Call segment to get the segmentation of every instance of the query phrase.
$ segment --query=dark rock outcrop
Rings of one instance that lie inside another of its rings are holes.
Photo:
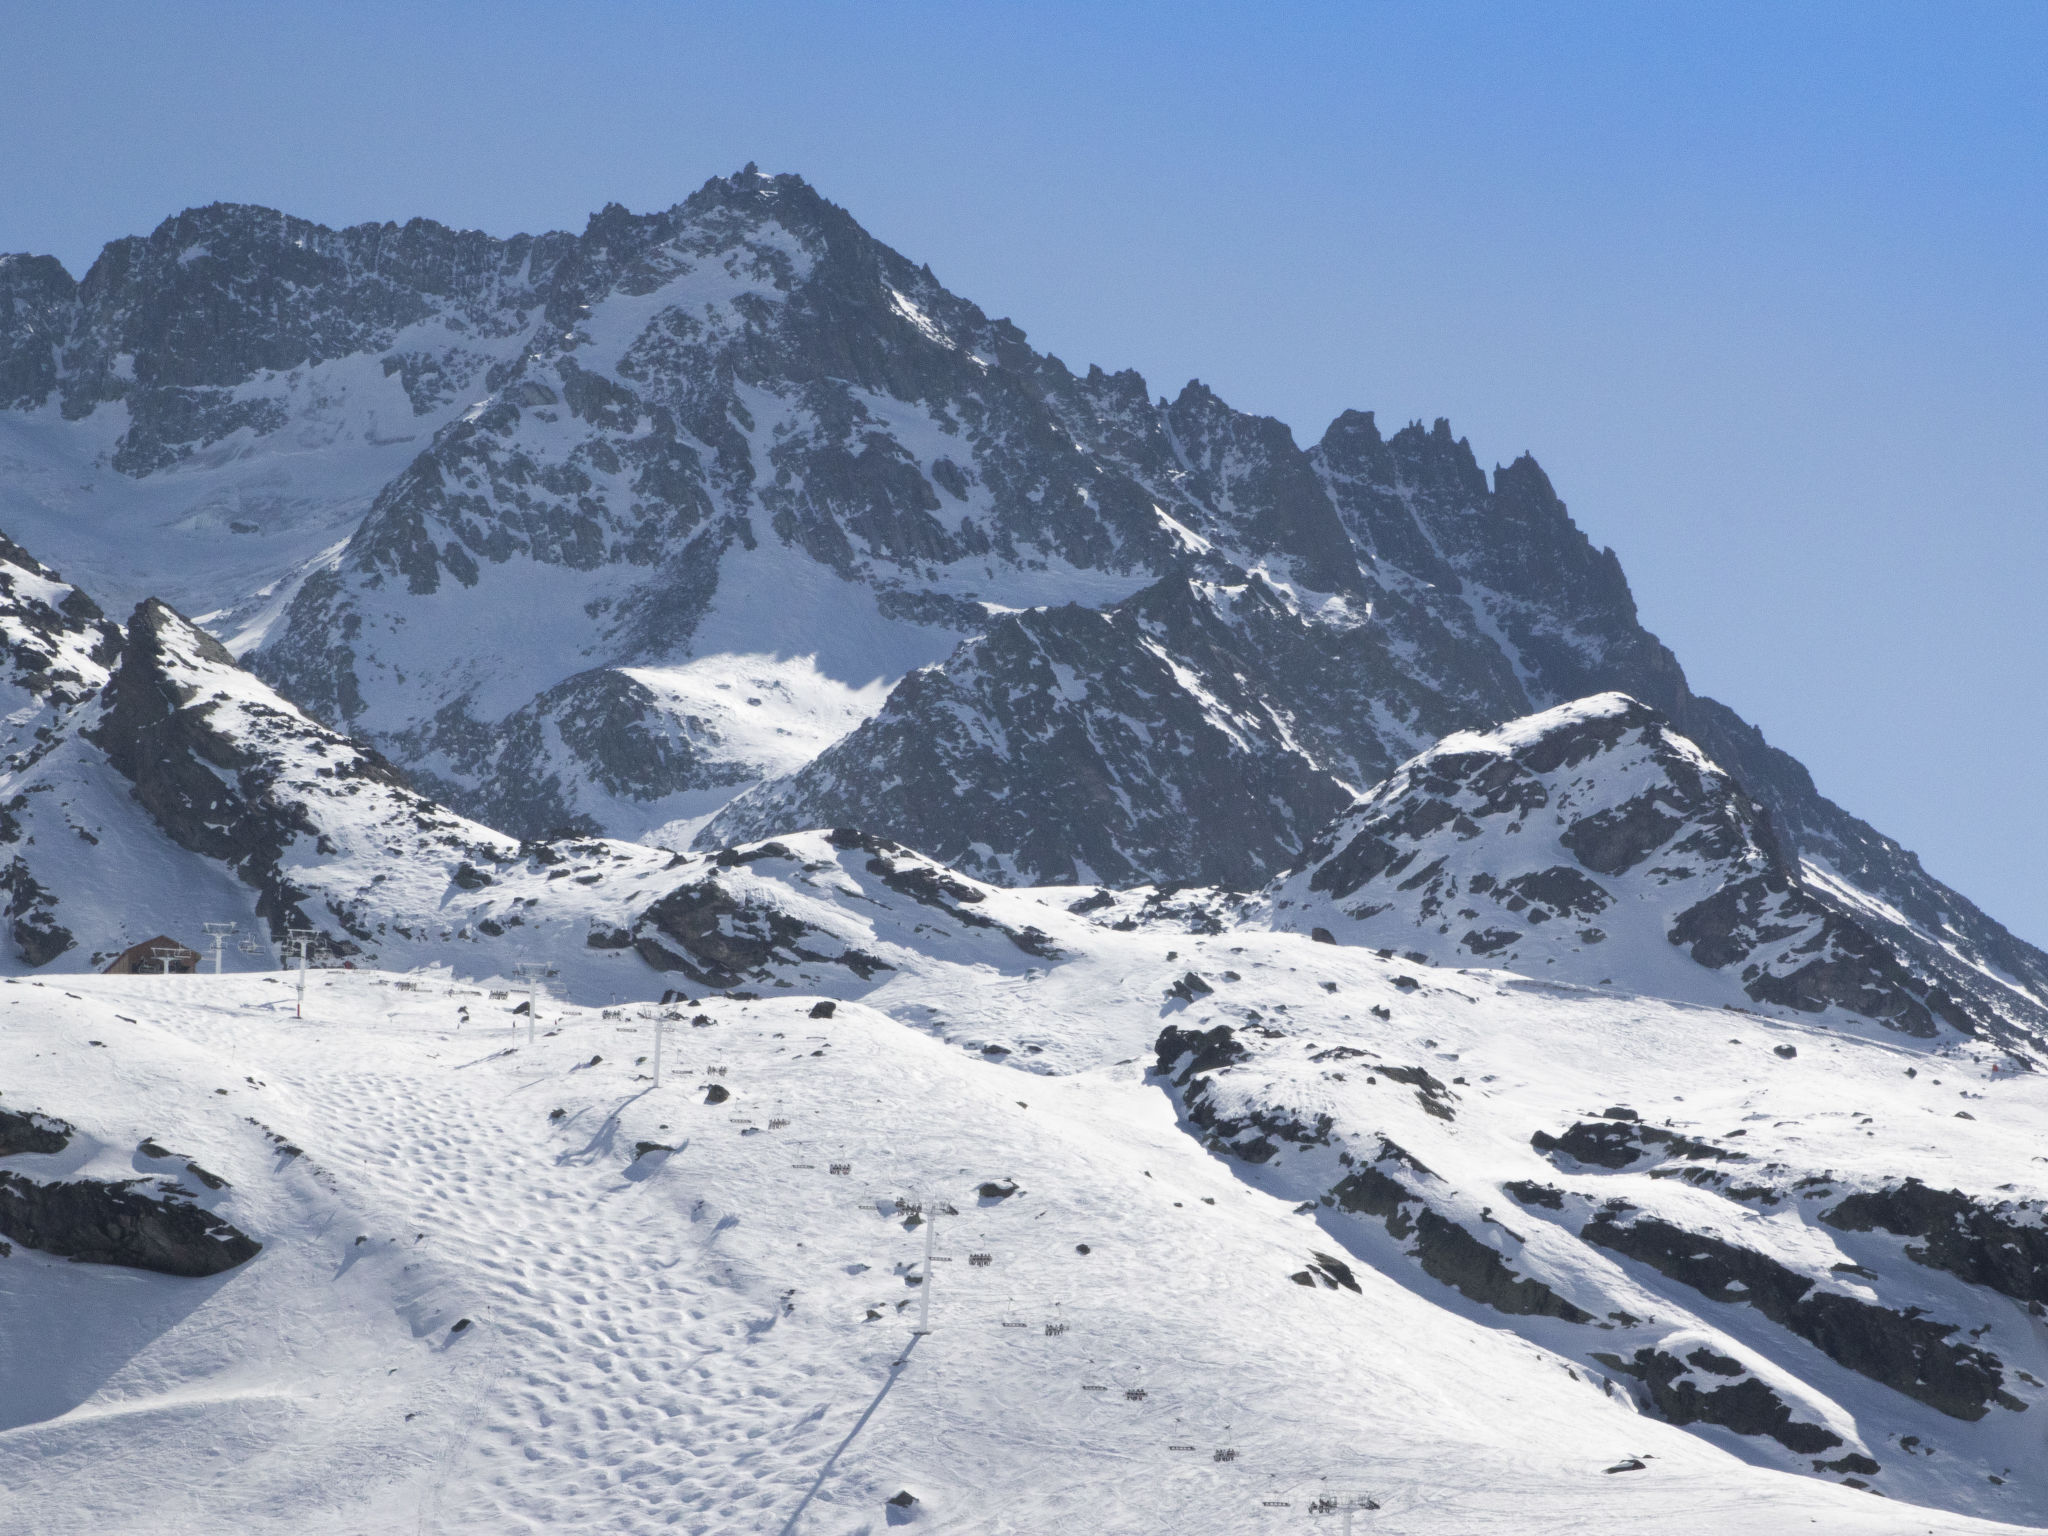
[[[1958,1419],[1978,1420],[1996,1403],[2012,1407],[2017,1401],[2004,1392],[2003,1364],[1985,1350],[1951,1340],[1957,1326],[1820,1288],[1818,1283],[1755,1251],[1654,1218],[1621,1219],[1604,1210],[1581,1231],[1587,1241],[1643,1263],[1715,1301],[1748,1304],[1774,1322],[1814,1344],[1836,1362]]]
[[[1798,1454],[1811,1455],[1841,1446],[1841,1437],[1822,1426],[1797,1419],[1780,1396],[1739,1362],[1701,1347],[1691,1351],[1683,1359],[1661,1348],[1643,1347],[1627,1360],[1610,1355],[1595,1356],[1612,1368],[1637,1378],[1655,1412],[1673,1425],[1711,1424],[1741,1435],[1770,1437]],[[1699,1372],[1732,1379],[1701,1388]]]
[[[1411,1159],[1384,1144],[1380,1160],[1354,1168],[1328,1192],[1337,1209],[1377,1217],[1397,1240],[1415,1239],[1411,1252],[1427,1275],[1470,1299],[1509,1315],[1551,1317],[1574,1323],[1590,1323],[1591,1315],[1534,1278],[1517,1274],[1493,1248],[1487,1246],[1460,1224],[1444,1216],[1385,1166],[1413,1166]]]
[[[1580,1163],[1615,1170],[1628,1168],[1646,1159],[1659,1160],[1675,1157],[1688,1160],[1743,1161],[1745,1154],[1631,1118],[1575,1123],[1559,1137],[1539,1131],[1532,1135],[1531,1146],[1547,1155],[1561,1155]]]
[[[68,1145],[75,1130],[68,1122],[36,1112],[23,1112],[0,1109],[0,1157],[26,1153],[56,1153]]]
[[[39,1182],[21,1174],[0,1170],[0,1233],[21,1244],[80,1262],[119,1265],[187,1277],[205,1277],[231,1269],[255,1256],[263,1246],[210,1211],[190,1202],[180,1186],[151,1180]]]
[[[1250,1054],[1237,1039],[1231,1026],[1219,1024],[1205,1030],[1193,1031],[1170,1025],[1163,1030],[1155,1043],[1156,1061],[1155,1071],[1172,1078],[1176,1086],[1185,1088],[1196,1074],[1211,1072],[1247,1058]]]
[[[726,990],[763,975],[773,966],[791,966],[806,962],[838,964],[864,980],[891,967],[876,957],[844,945],[770,901],[735,895],[712,876],[682,884],[650,903],[634,920],[632,942],[642,958],[657,969],[678,972],[700,985]]]
[[[1985,1203],[1955,1190],[1942,1191],[1910,1178],[1901,1183],[1850,1195],[1822,1213],[1822,1221],[1839,1229],[1857,1231],[1881,1230],[1921,1241],[1907,1246],[1907,1255],[1915,1261],[2032,1305],[2038,1314],[2048,1303],[2048,1226],[2043,1226],[2040,1207],[2011,1202]]]

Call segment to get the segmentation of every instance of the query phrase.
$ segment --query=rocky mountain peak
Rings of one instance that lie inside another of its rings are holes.
[[[236,667],[236,659],[215,637],[154,597],[139,604],[131,616],[126,630],[128,642],[120,677],[131,684],[137,677],[161,678],[189,695],[198,685],[189,679],[203,667]]]
[[[329,230],[271,210],[215,204],[111,247],[76,291],[56,263],[17,257],[0,266],[0,377],[28,406],[0,414],[22,536],[128,606],[150,591],[213,625],[283,697],[366,740],[443,803],[528,839],[571,828],[688,847],[715,815],[730,836],[852,821],[966,861],[991,878],[1209,880],[1256,888],[1293,863],[1334,810],[1436,740],[1614,689],[1653,707],[1761,803],[1802,878],[1871,896],[1866,913],[1953,992],[2005,987],[2021,1009],[2048,997],[2048,960],[1931,878],[1906,851],[1822,798],[1803,769],[1725,707],[1692,694],[1676,658],[1643,628],[1616,558],[1587,539],[1533,457],[1488,472],[1444,419],[1383,433],[1369,412],[1345,412],[1305,452],[1284,423],[1235,410],[1199,381],[1162,399],[1133,371],[1072,370],[875,238],[799,177],[724,175],[655,213],[606,205],[578,232],[499,238],[421,220]],[[989,747],[1057,720],[1059,745],[1006,764]],[[1041,677],[1039,640],[1062,656],[1057,697],[1019,702]],[[1155,729],[1206,747],[1165,766],[1144,745]],[[942,661],[950,683],[924,678],[877,717],[892,685]],[[939,756],[980,765],[930,795]],[[1036,820],[1015,810],[1041,791],[1058,801]],[[925,719],[951,685],[958,722]]]
[[[1166,409],[1166,422],[1195,494],[1240,530],[1240,543],[1249,549],[1269,549],[1290,558],[1303,584],[1325,592],[1357,591],[1362,584],[1355,551],[1307,456],[1296,446],[1291,429],[1274,418],[1248,416],[1232,410],[1201,382],[1192,380]]]
[[[30,409],[47,399],[59,376],[59,354],[76,304],[77,284],[54,257],[23,254],[0,255],[0,409]]]
[[[1671,996],[1738,999],[1810,1012],[1831,1009],[1924,1037],[1945,1025],[1965,1033],[2002,1033],[2020,1021],[1983,997],[1960,998],[1833,896],[1803,879],[1760,806],[1657,711],[1623,694],[1610,693],[1572,702],[1486,732],[1455,732],[1396,771],[1316,839],[1300,869],[1271,887],[1274,922],[1294,930],[1320,929],[1340,941],[1421,952],[1443,963],[1503,965],[1530,975]]]

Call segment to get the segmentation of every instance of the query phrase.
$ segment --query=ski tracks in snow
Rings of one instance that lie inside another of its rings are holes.
[[[818,1414],[790,1404],[811,1381],[754,1349],[778,1320],[777,1298],[744,1264],[717,1252],[727,1227],[676,1179],[636,1177],[631,1147],[622,1148],[616,1109],[588,1137],[575,1135],[587,1111],[551,1134],[536,1083],[479,1092],[469,1072],[356,1069],[314,1073],[296,1086],[303,1106],[326,1123],[356,1199],[410,1226],[403,1302],[418,1334],[460,1359],[470,1387],[421,1488],[421,1531],[626,1528],[744,1529],[768,1529],[788,1487],[817,1465]]]

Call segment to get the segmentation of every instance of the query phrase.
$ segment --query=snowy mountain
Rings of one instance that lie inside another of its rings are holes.
[[[973,970],[986,967],[983,942],[1014,958],[1053,953],[1028,919],[1010,925],[983,914],[1008,907],[916,852],[852,832],[799,838],[814,876],[847,849],[863,863],[864,907],[896,916],[887,940],[847,926],[833,882],[808,880],[832,895],[795,916],[726,895],[754,861],[792,858],[783,844],[688,855],[597,837],[521,843],[423,798],[378,754],[320,725],[245,670],[206,632],[153,600],[139,606],[124,631],[83,617],[32,642],[65,658],[85,636],[117,651],[99,694],[77,697],[0,786],[15,902],[12,973],[94,969],[134,942],[208,922],[234,922],[272,960],[290,932],[311,933],[323,959],[402,969],[441,964],[468,976],[500,974],[535,954],[553,961],[579,996],[647,988],[665,975],[689,987],[807,986],[828,990],[836,966],[861,983],[888,966],[865,952],[937,954],[935,915],[956,919],[975,940]],[[27,671],[48,696],[63,697],[56,665]],[[46,596],[63,591],[43,572]]]
[[[1687,680],[1531,458],[1486,473],[1444,421],[1392,433],[1349,411],[1304,451],[1284,424],[1041,354],[794,178],[746,169],[655,215],[605,208],[582,233],[502,239],[419,221],[333,231],[265,209],[214,205],[109,247],[81,282],[45,257],[0,257],[0,889],[0,1526],[55,1530],[249,1529],[1274,1530],[1372,1495],[1392,1529],[1985,1531],[2048,1524],[2035,1428],[2047,1376],[2047,963]],[[90,976],[133,944],[233,923],[221,977]],[[279,965],[293,933],[313,936],[307,1026]]]
[[[365,733],[451,801],[530,835],[565,826],[637,836],[701,818],[791,755],[763,752],[742,721],[755,708],[793,715],[777,727],[814,751],[873,711],[884,685],[988,625],[992,610],[1060,599],[1115,600],[1219,540],[1241,558],[1268,558],[1326,585],[1357,582],[1349,541],[1305,471],[1272,495],[1276,423],[1250,430],[1202,391],[1182,398],[1215,466],[1206,503],[1178,489],[1175,450],[1135,379],[1077,378],[868,236],[798,180],[746,175],[718,182],[662,216],[609,211],[592,223],[519,360],[491,374],[490,391],[383,492],[337,564],[307,580],[254,663],[286,692],[325,717]],[[1120,428],[1134,435],[1122,463],[1106,460],[1075,433],[1083,422],[1091,439]]]
[[[1309,711],[1341,668],[1297,598],[1252,575],[1231,582],[1168,577],[1107,612],[1074,604],[1004,615],[945,664],[906,677],[877,715],[789,777],[742,796],[712,819],[698,839],[707,845],[823,823],[885,828],[967,871],[1020,882],[1144,882],[1164,870],[1205,882],[1254,888],[1273,876],[1351,795],[1328,765],[1333,756],[1346,767],[1394,702],[1448,714],[1387,664],[1384,637],[1364,623],[1348,626],[1343,658],[1353,679],[1387,679],[1387,694],[1350,693],[1343,721],[1316,721]],[[1250,650],[1265,664],[1255,670],[1239,659]]]
[[[128,946],[167,931],[195,938],[202,922],[232,922],[270,958],[292,929],[315,934],[325,954],[424,964],[454,942],[483,943],[526,920],[502,894],[472,894],[524,872],[543,885],[552,871],[587,880],[591,868],[662,869],[671,856],[636,845],[587,841],[562,848],[528,845],[453,814],[418,794],[377,754],[315,722],[238,665],[218,641],[159,602],[141,603],[123,630],[100,618],[90,600],[9,545],[6,627],[14,748],[0,783],[0,846],[4,844],[11,938],[5,971],[96,968]],[[590,917],[582,910],[549,915],[575,922],[579,941]]]
[[[709,843],[827,823],[854,802],[867,828],[1013,878],[1265,879],[1294,862],[1340,792],[1358,792],[1450,730],[1483,728],[1592,693],[1619,689],[1658,708],[1766,806],[1786,847],[1827,877],[2044,998],[2048,961],[1922,870],[1910,854],[1822,798],[1803,770],[1722,706],[1690,694],[1678,663],[1640,624],[1617,561],[1585,541],[1533,459],[1486,475],[1444,422],[1382,436],[1369,413],[1347,412],[1305,453],[1282,424],[1235,411],[1198,383],[1158,400],[1135,373],[1074,373],[874,239],[799,179],[748,170],[655,215],[606,208],[582,233],[499,239],[418,221],[332,231],[265,209],[215,205],[113,245],[78,284],[46,257],[0,260],[0,525],[121,609],[152,595],[196,615],[301,706],[365,738],[446,804],[525,838],[567,829],[681,845],[751,785],[774,785],[728,813]],[[948,801],[909,792],[939,771],[925,684],[880,720],[890,687],[966,643],[976,671],[958,733],[1000,740],[1004,696],[1030,690],[1029,644],[1006,676],[978,641],[1050,604],[1110,611],[1161,579],[1144,624],[1182,646],[1191,690],[1156,708],[1131,706],[1160,664],[1148,651],[1089,646],[1104,698],[1062,701],[1081,760],[1066,777],[1101,788],[1063,809],[1059,833],[1029,832],[1013,804],[1058,791],[1044,774],[990,776],[965,742],[948,754],[965,782]],[[1145,807],[1198,781],[1163,784],[1119,743],[1196,711],[1234,750],[1201,776],[1195,801],[1249,809],[1192,835]],[[804,776],[819,755],[871,717],[876,729]],[[1277,606],[1220,599],[1256,579]],[[1250,693],[1267,709],[1208,706]]]
[[[1833,882],[1812,879],[1787,858],[1764,810],[1655,711],[1623,695],[1607,693],[1481,733],[1454,733],[1404,766],[1318,836],[1302,868],[1275,884],[1271,892],[1275,924],[1348,941],[1423,952],[1466,963],[1497,964],[1580,984],[1620,985],[1657,995],[1780,1005],[1812,1013],[1835,1008],[1923,1038],[1947,1029],[2040,1047],[2048,1032],[2048,1010],[2011,980],[1972,966],[1894,913],[1878,920]]]

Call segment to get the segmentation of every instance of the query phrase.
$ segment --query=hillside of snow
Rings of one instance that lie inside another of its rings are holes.
[[[0,1110],[67,1122],[64,1148],[0,1157],[0,1181],[180,1180],[262,1252],[210,1278],[72,1263],[18,1244],[0,1264],[0,1508],[9,1524],[59,1533],[199,1528],[794,1532],[1307,1529],[1317,1499],[1369,1494],[1381,1529],[1983,1531],[2044,1518],[2031,1465],[2048,1347],[2023,1306],[1911,1260],[1892,1236],[1828,1227],[1811,1197],[1749,1207],[1712,1184],[1546,1161],[1527,1128],[1561,1129],[1617,1097],[1688,1137],[1747,1133],[1750,1164],[1833,1169],[1829,1194],[1911,1173],[2039,1208],[2040,1080],[1992,1073],[1982,1056],[1858,1040],[1821,1026],[1427,971],[1290,936],[1057,929],[1061,958],[947,993],[906,975],[822,1018],[808,994],[679,1002],[659,1048],[643,1010],[547,1000],[532,1032],[514,990],[456,983],[445,973],[314,972],[302,1023],[286,976],[81,978],[0,988]],[[1708,1298],[1617,1252],[1569,1241],[1570,1219],[1499,1191],[1519,1179],[1713,1231],[1850,1297],[1913,1297],[1967,1350],[1997,1356],[2009,1402],[1961,1415],[1845,1369],[1733,1296]],[[1444,1211],[1527,1278],[1598,1314],[1586,1322],[1500,1311],[1433,1277],[1379,1219],[1318,1200],[1351,1148],[1360,1168],[1389,1140],[1433,1174],[1413,1210]],[[1671,1356],[1701,1389],[1758,1381],[1829,1445],[1660,1422],[1629,1362]],[[1210,1106],[1328,1117],[1326,1138],[1252,1159],[1184,1112],[1192,1082]],[[1250,1059],[1178,1079],[1152,1070],[1161,1026],[1209,1030],[1222,1021],[1256,1043]],[[918,1338],[925,1234],[918,1212],[935,1216],[931,1334]],[[1212,980],[1190,1006],[1170,989],[1190,969]]]

